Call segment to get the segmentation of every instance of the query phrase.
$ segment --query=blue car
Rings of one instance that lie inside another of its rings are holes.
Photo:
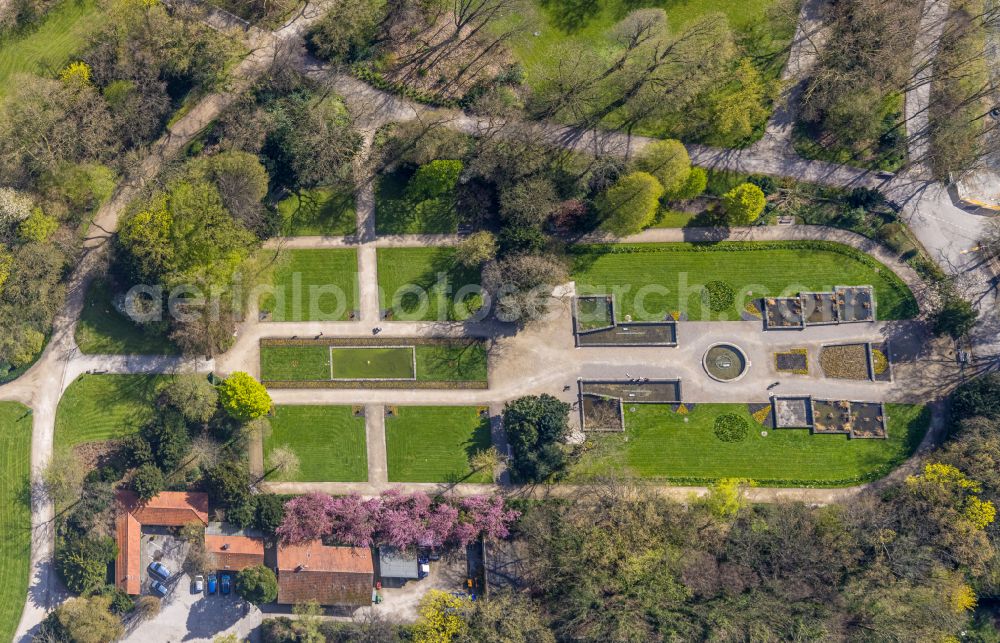
[[[154,593],[161,597],[165,597],[168,592],[168,588],[162,583],[158,581],[154,581],[151,586]]]
[[[149,566],[149,571],[156,576],[160,577],[164,581],[169,580],[171,573],[166,566],[159,562],[153,561]]]
[[[209,574],[207,582],[207,593],[211,595],[217,593],[217,578],[215,574]]]
[[[220,588],[221,594],[226,595],[230,594],[231,586],[231,576],[225,573],[221,575],[220,584]]]

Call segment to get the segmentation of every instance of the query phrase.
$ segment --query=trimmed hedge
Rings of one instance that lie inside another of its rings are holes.
[[[395,389],[399,390],[408,389],[443,389],[466,390],[483,390],[488,389],[488,383],[484,381],[442,381],[396,380],[336,380],[270,381],[266,380],[262,382],[269,388],[274,389]]]

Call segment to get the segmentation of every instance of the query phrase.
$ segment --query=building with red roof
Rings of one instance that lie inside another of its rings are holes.
[[[370,605],[374,579],[373,553],[367,548],[325,546],[319,540],[300,545],[279,545],[277,553],[279,588],[277,602],[281,604],[293,604],[313,600],[321,605],[355,607]]]

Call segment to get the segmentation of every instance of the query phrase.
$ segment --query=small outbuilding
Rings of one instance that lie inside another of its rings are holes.
[[[406,580],[412,580],[421,578],[418,558],[416,554],[412,554],[391,546],[379,546],[379,577]]]
[[[241,530],[230,524],[213,522],[208,525],[205,534],[205,548],[209,568],[222,571],[240,571],[246,568],[264,564],[264,539],[262,534],[254,530]]]

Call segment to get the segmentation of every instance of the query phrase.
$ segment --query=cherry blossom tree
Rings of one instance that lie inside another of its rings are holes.
[[[331,534],[333,523],[333,514],[335,506],[335,501],[331,496],[320,493],[311,493],[288,500],[285,505],[285,516],[283,522],[275,532],[283,542],[289,544],[298,544],[322,538]]]
[[[383,539],[391,545],[401,548],[407,548],[417,544],[426,539],[426,522],[430,509],[431,502],[429,497],[422,493],[404,494],[398,489],[391,489],[386,491],[381,495],[382,503],[382,513],[381,534]]]
[[[331,536],[339,542],[361,547],[367,547],[373,545],[375,533],[381,522],[381,499],[377,498],[365,500],[356,494],[334,498],[331,514],[332,518]]]
[[[461,508],[468,521],[476,530],[476,534],[488,539],[495,540],[505,538],[509,535],[510,525],[520,516],[520,512],[512,509],[506,509],[503,497],[496,495],[490,496],[478,495],[465,498],[461,501]],[[463,529],[462,536],[466,535],[468,531]],[[469,544],[470,539],[461,544]]]
[[[458,521],[459,512],[458,508],[446,502],[441,502],[431,510],[427,518],[425,531],[422,540],[417,544],[427,547],[440,547],[453,538],[455,528]]]

